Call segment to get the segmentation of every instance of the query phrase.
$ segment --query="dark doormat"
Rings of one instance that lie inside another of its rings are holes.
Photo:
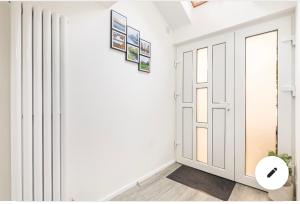
[[[174,172],[166,177],[170,179],[190,187],[196,189],[203,191],[213,196],[222,200],[227,201],[229,198],[235,185],[235,182],[224,178],[207,173],[190,167],[186,166],[183,165],[174,171]]]

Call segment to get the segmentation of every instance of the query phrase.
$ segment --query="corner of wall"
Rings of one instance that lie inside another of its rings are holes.
[[[296,28],[296,40],[297,46],[296,44],[295,58],[296,62],[295,63],[295,75],[296,95],[297,95],[295,102],[295,124],[299,124],[300,122],[300,99],[297,98],[298,97],[300,96],[300,47],[299,49],[300,43],[300,23],[300,4],[298,1],[296,11],[295,18],[296,24],[295,22]],[[295,125],[295,169],[296,183],[295,181],[296,189],[296,200],[300,201],[300,129],[299,125]]]
[[[8,2],[0,2],[0,58],[0,94],[0,147],[1,151],[0,158],[0,200],[11,200],[11,166],[10,132],[10,8]]]
[[[109,194],[98,201],[108,201],[114,198],[119,195],[128,190],[136,185],[145,181],[156,174],[165,169],[176,162],[175,160],[171,160],[163,164],[157,168],[147,173],[141,177],[140,177],[132,182],[129,183],[123,186],[110,194]]]

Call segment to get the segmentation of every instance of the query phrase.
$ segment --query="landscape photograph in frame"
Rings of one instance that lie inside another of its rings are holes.
[[[123,15],[113,10],[111,10],[111,29],[113,29],[122,33],[125,34],[127,33],[127,18]]]
[[[111,48],[121,51],[126,52],[126,35],[114,30],[112,30],[111,43]]]
[[[139,71],[148,72],[149,74],[150,70],[150,58],[148,57],[146,57],[142,55],[140,55],[139,69],[138,69]]]
[[[127,26],[127,43],[138,47],[141,45],[139,45],[140,41],[140,32],[137,30],[129,26]]]
[[[127,44],[126,60],[137,63],[139,63],[139,47],[134,46],[129,44]]]
[[[148,57],[151,57],[151,43],[142,39],[140,39],[140,54]]]

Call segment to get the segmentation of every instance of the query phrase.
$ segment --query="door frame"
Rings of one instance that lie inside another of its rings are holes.
[[[245,176],[242,172],[244,171],[245,163],[245,151],[241,146],[245,147],[245,137],[238,137],[238,135],[243,135],[239,127],[242,122],[239,112],[242,106],[238,92],[243,88],[238,85],[241,83],[241,76],[243,76],[239,69],[242,63],[238,59],[241,54],[237,50],[237,37],[244,32],[252,30],[252,34],[262,33],[267,31],[278,30],[278,47],[281,46],[278,55],[278,66],[282,66],[286,63],[290,68],[291,72],[293,72],[292,53],[292,46],[291,39],[293,32],[292,33],[293,13],[278,16],[273,20],[267,19],[262,21],[240,26],[237,28],[232,29],[224,34],[225,35],[231,33],[235,35],[234,40],[235,48],[234,61],[235,65],[234,70],[235,70],[234,77],[234,102],[233,106],[234,112],[234,168],[232,172],[235,180],[237,182],[263,190],[266,190],[259,186],[254,177]],[[175,94],[176,102],[176,138],[175,142],[176,160],[179,162],[204,171],[208,169],[194,164],[191,160],[179,158],[182,152],[181,136],[182,132],[181,126],[182,124],[181,116],[182,98],[179,88],[181,88],[182,72],[182,67],[183,65],[181,61],[175,61],[176,71],[176,90]],[[294,138],[294,133],[293,128],[294,120],[292,112],[294,107],[291,105],[290,111],[278,113],[280,115],[290,115],[290,128],[286,130],[288,137],[283,138],[281,133],[278,139],[278,148],[279,152],[286,152],[293,155],[292,142]],[[176,59],[180,59],[179,53],[180,53],[179,48],[183,49],[194,45],[193,49],[189,49],[189,51],[202,47],[198,44],[199,40],[181,45],[176,46]],[[285,94],[291,94],[289,89],[279,84],[278,91],[285,92]],[[207,37],[203,38],[202,42],[220,36],[220,35],[210,35]],[[193,59],[193,80],[195,80],[196,75],[195,71],[196,59]],[[287,100],[290,105],[294,99],[291,97]],[[195,128],[193,128],[193,141],[195,138]],[[291,74],[290,83],[294,82],[293,76],[292,78]],[[285,61],[280,60],[279,58],[285,58]],[[215,175],[224,176],[221,174],[217,174]],[[192,117],[196,117],[194,113]],[[195,156],[194,151],[192,156]],[[258,30],[253,31],[254,28]],[[242,148],[244,151],[240,151]],[[195,110],[195,106],[194,108],[193,113]],[[280,121],[279,119],[278,126]]]
[[[278,80],[278,152],[284,152],[292,155],[292,138],[293,132],[292,127],[293,121],[292,106],[293,100],[292,95],[288,89],[287,85],[293,87],[292,83],[294,81],[292,77],[293,70],[292,63],[292,43],[290,40],[292,33],[292,19],[291,15],[288,15],[261,23],[253,25],[240,29],[235,32],[235,40],[236,44],[235,51],[235,66],[236,64],[235,78],[235,126],[235,180],[240,183],[260,189],[265,190],[259,185],[254,177],[245,175],[246,146],[245,141],[245,72],[245,38],[251,36],[265,33],[277,30],[278,32],[278,73],[279,71]],[[282,68],[286,71],[281,72]],[[280,108],[284,106],[284,110]]]

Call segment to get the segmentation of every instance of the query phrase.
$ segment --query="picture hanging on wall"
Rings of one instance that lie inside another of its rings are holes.
[[[126,52],[126,35],[114,30],[112,30],[111,33],[112,34],[111,39],[111,48],[125,52]]]
[[[146,41],[142,39],[140,39],[140,54],[148,57],[151,57],[151,43]]]
[[[126,16],[123,15],[113,10],[111,10],[111,29],[113,29],[120,32],[124,34],[126,34],[127,30],[127,20]]]
[[[140,32],[137,30],[129,26],[127,26],[127,43],[135,46],[139,47],[140,39]]]
[[[127,44],[126,59],[127,60],[132,62],[139,63],[139,47],[134,46],[130,44]]]
[[[138,64],[138,70],[141,71],[150,73],[151,51],[151,43],[147,41],[140,38],[140,31],[130,26],[127,26],[127,17],[111,9],[111,40],[110,44],[111,48],[120,51],[125,52],[127,61],[133,62]]]
[[[146,57],[142,55],[140,55],[140,60],[138,70],[141,71],[150,73],[150,58],[148,57]]]

